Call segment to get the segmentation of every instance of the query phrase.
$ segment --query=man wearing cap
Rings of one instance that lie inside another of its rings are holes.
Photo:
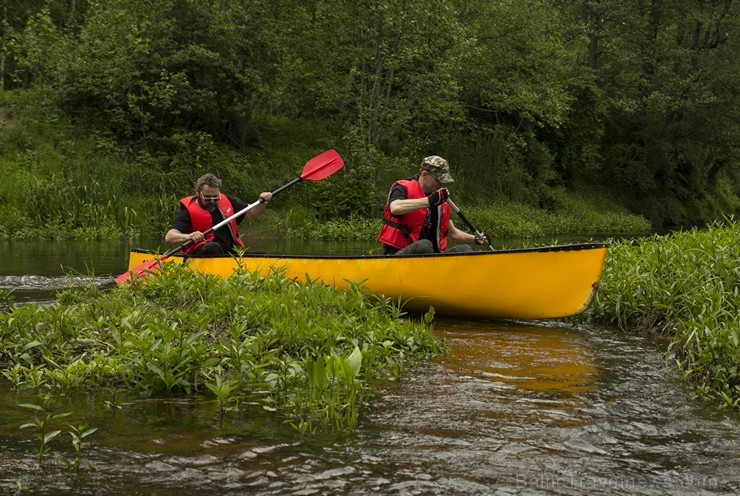
[[[221,255],[234,252],[234,246],[244,250],[245,246],[239,237],[237,225],[246,217],[255,218],[261,214],[272,197],[271,192],[264,192],[260,194],[260,199],[265,200],[243,215],[236,218],[220,228],[208,234],[203,233],[235,213],[244,209],[248,206],[233,197],[221,194],[221,180],[213,174],[207,173],[199,178],[196,183],[195,194],[181,199],[178,215],[173,221],[165,237],[165,242],[172,244],[183,244],[192,240],[193,244],[185,248],[185,252],[192,256],[200,256]]]
[[[450,194],[445,186],[454,181],[449,172],[449,163],[440,156],[430,156],[423,159],[419,174],[396,182],[391,186],[385,208],[382,228],[378,239],[382,242],[385,255],[419,254],[430,253],[456,253],[472,251],[471,243],[484,244],[491,239],[484,234],[484,240],[478,240],[476,236],[457,229],[450,218],[450,208],[446,201]],[[448,240],[458,245],[448,249]]]

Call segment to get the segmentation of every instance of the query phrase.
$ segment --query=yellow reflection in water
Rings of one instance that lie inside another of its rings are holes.
[[[531,391],[548,392],[580,393],[593,389],[599,373],[595,360],[595,350],[575,330],[553,327],[518,325],[507,323],[473,322],[449,322],[439,321],[435,327],[438,332],[447,339],[452,350],[443,360],[446,366],[458,374],[488,379]]]

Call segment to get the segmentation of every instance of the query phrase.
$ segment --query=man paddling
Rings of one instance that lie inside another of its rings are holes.
[[[469,244],[473,243],[490,245],[490,236],[482,232],[481,238],[457,229],[450,218],[450,207],[446,202],[450,195],[445,185],[454,181],[449,172],[449,164],[444,158],[437,156],[430,156],[423,159],[419,173],[407,179],[397,181],[391,186],[384,211],[383,223],[378,240],[382,242],[385,255],[421,254],[430,253],[457,253],[473,251]],[[458,244],[448,249],[448,240]]]
[[[235,246],[243,249],[244,245],[239,237],[237,225],[246,217],[255,219],[265,210],[267,203],[272,199],[272,192],[262,192],[259,197],[263,202],[257,205],[242,216],[233,219],[225,225],[218,229],[205,235],[202,233],[220,222],[247,207],[247,205],[232,197],[220,193],[222,181],[213,174],[208,173],[197,179],[195,195],[180,199],[180,209],[165,237],[165,241],[170,244],[183,244],[191,240],[194,243],[183,250],[191,256],[200,256],[221,255],[233,252]]]

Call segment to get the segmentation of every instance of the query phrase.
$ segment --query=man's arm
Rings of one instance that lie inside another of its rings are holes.
[[[260,199],[264,199],[265,201],[257,205],[251,209],[242,216],[236,218],[237,223],[241,223],[244,218],[254,219],[263,213],[267,206],[267,204],[272,198],[272,192],[262,192],[259,197]],[[233,198],[228,197],[233,207],[235,212],[239,212],[248,206]]]
[[[429,202],[427,198],[419,198],[417,199],[400,199],[392,201],[389,205],[389,208],[393,216],[397,217],[425,208],[429,208]]]
[[[457,244],[471,244],[476,242],[476,236],[472,234],[467,233],[456,228],[452,220],[450,218],[448,225],[448,233],[447,235],[449,240]]]
[[[173,221],[168,231],[165,236],[165,242],[169,244],[183,244],[190,240],[192,240],[197,243],[205,239],[201,231],[191,232],[192,227],[189,212],[182,206],[181,206],[177,216]]]
[[[183,233],[176,229],[172,228],[166,233],[165,238],[165,242],[169,244],[175,244],[180,245],[185,243],[191,240],[196,243],[205,240],[203,233],[199,231],[195,231],[191,233],[187,234]]]
[[[397,217],[420,209],[426,207],[435,207],[443,204],[449,196],[448,189],[443,187],[423,198],[417,199],[406,199],[405,192],[401,198],[394,192],[389,200],[389,208],[392,214]]]
[[[398,217],[419,210],[433,206],[441,205],[445,201],[448,196],[448,191],[443,188],[425,197],[416,199],[408,199],[406,189],[397,183],[391,191],[388,201],[388,206],[390,211],[393,216]]]

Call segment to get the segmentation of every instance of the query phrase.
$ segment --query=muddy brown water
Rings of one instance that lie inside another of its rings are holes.
[[[434,331],[451,345],[451,354],[409,370],[397,384],[381,385],[355,432],[301,437],[282,422],[250,409],[229,413],[221,423],[212,398],[151,398],[121,397],[114,406],[95,394],[67,398],[64,408],[74,426],[84,423],[100,429],[89,438],[80,471],[68,468],[61,457],[75,457],[67,433],[51,442],[52,450],[43,466],[38,465],[31,432],[18,430],[32,416],[17,404],[33,399],[10,389],[8,382],[0,379],[0,494],[96,495],[271,494],[562,494],[573,495],[616,494],[737,494],[740,490],[740,415],[692,398],[663,352],[647,340],[622,334],[615,329],[557,321],[529,322],[498,322],[440,318]],[[0,269],[0,288],[10,288],[25,301],[47,301],[68,277],[70,268],[84,274],[86,265],[95,264],[95,278],[103,286],[122,270],[128,247],[117,244],[80,245],[38,253],[30,244],[19,254],[17,245],[0,245],[1,259],[16,261]]]

